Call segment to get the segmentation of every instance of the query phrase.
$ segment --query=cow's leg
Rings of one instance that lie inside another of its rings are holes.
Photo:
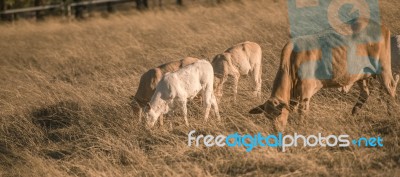
[[[159,120],[160,118],[160,126],[163,126],[163,121],[164,123],[163,118],[164,120],[163,114],[161,114]]]
[[[368,80],[359,80],[361,81],[357,81],[358,86],[359,84],[360,90],[360,94],[358,98],[357,102],[354,107],[353,106],[352,113],[353,115],[357,114],[360,109],[361,109],[363,105],[367,100],[369,96],[370,92],[369,91],[368,84]]]
[[[299,107],[300,117],[303,118],[307,116],[310,106],[309,106],[311,98],[316,92],[322,88],[322,84],[312,80],[303,80],[300,87],[301,87],[301,91]]]
[[[289,110],[288,110],[285,108],[283,108],[281,112],[281,115],[275,119],[274,123],[274,127],[277,132],[283,132],[287,124],[287,122],[289,114]]]
[[[236,72],[234,73],[233,74],[234,82],[233,89],[234,94],[233,96],[235,104],[237,99],[237,94],[238,84],[240,76],[240,73]]]
[[[204,100],[203,104],[205,108],[204,119],[206,123],[208,121],[209,113],[211,108],[212,98],[212,90],[208,87],[210,86],[205,86],[207,87],[203,89],[203,100]]]
[[[391,61],[392,61],[391,57],[391,53],[390,40],[386,40],[386,47],[387,45],[386,51],[382,51],[380,54],[380,62],[382,66],[382,71],[380,75],[380,79],[381,83],[386,89],[389,94],[393,99],[389,99],[385,101],[387,101],[387,111],[390,116],[394,105],[396,104],[395,102],[396,90],[399,79],[399,75],[397,73],[394,78],[393,78],[391,66],[392,66]]]
[[[391,116],[394,109],[395,109],[396,101],[392,95],[390,93],[389,99],[387,96],[388,94],[386,93],[388,92],[384,93],[386,91],[380,91],[379,94],[379,99],[381,104],[386,104],[387,113],[390,117]],[[381,90],[386,90],[387,92],[387,87],[382,84],[381,86]],[[383,80],[378,80],[382,82],[383,84]],[[397,90],[394,90],[394,95],[396,91]],[[379,79],[381,79],[380,77]]]
[[[184,118],[185,124],[186,126],[190,126],[189,125],[187,117],[187,100],[181,100],[180,103],[181,101],[182,110]]]
[[[348,93],[353,85],[354,84],[351,84],[338,88],[339,91],[343,93]]]
[[[383,85],[386,89],[390,96],[395,97],[397,85],[399,80],[399,75],[396,75],[394,79],[390,70],[388,71],[384,71],[386,70],[382,71],[381,78],[380,80]]]
[[[216,98],[215,98],[214,94],[210,95],[212,96],[211,103],[211,104],[213,108],[218,121],[222,120],[220,118],[219,110]]]
[[[380,54],[380,62],[382,66],[382,71],[380,75],[380,79],[382,85],[383,84],[390,96],[395,97],[397,85],[399,80],[399,75],[396,75],[395,78],[393,78],[391,66],[391,55],[390,40],[388,40],[386,44],[387,48],[386,51],[382,51]]]
[[[143,112],[143,108],[141,107],[139,107],[138,112],[139,119],[139,123],[143,122],[142,121]]]
[[[391,115],[393,107],[396,104],[394,99],[396,95],[396,90],[399,79],[399,75],[396,75],[394,79],[390,70],[386,70],[386,72],[384,67],[383,69],[380,81],[381,83],[386,89],[389,94],[393,99],[387,99],[386,101],[387,107],[387,111],[389,115]],[[381,98],[384,99],[384,97]]]
[[[295,84],[293,87],[294,91],[293,91],[291,96],[290,103],[289,105],[292,110],[292,111],[300,113],[299,104],[300,106],[300,101],[301,89],[300,84]]]
[[[261,90],[262,80],[261,76],[262,74],[261,65],[260,65],[258,66],[257,66],[253,69],[252,73],[253,79],[253,83],[254,81],[255,87],[253,93],[254,96],[258,98],[261,98]]]
[[[139,123],[141,123],[142,119],[141,121],[142,117],[142,109],[143,109],[137,102],[133,97],[132,100],[129,105],[130,105],[133,113],[133,116],[136,116],[137,114],[138,118]]]
[[[227,75],[224,74],[222,77],[215,77],[215,96],[216,96],[218,101],[220,101],[222,97],[223,93],[223,86],[227,79]]]

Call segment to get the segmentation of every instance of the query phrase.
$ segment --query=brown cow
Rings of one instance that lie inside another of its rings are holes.
[[[236,102],[237,88],[240,75],[247,75],[251,73],[254,84],[254,96],[259,97],[261,96],[261,87],[262,81],[261,77],[262,73],[261,65],[262,55],[261,47],[256,43],[247,41],[247,42],[240,43],[230,48],[226,49],[224,53],[216,55],[213,60],[212,63],[214,69],[215,79],[215,94],[218,100],[222,97],[223,91],[223,86],[228,76],[232,76],[234,79],[234,99]]]
[[[385,27],[370,21],[375,30],[380,28],[380,33],[372,33],[381,35],[364,35],[359,37],[368,38],[379,37],[377,41],[364,44],[356,44],[351,41],[352,47],[357,49],[356,56],[369,56],[373,58],[371,62],[375,62],[379,63],[378,67],[379,73],[367,73],[363,72],[353,73],[349,73],[347,66],[347,53],[348,47],[337,47],[332,49],[332,68],[333,74],[331,79],[309,79],[311,78],[302,79],[299,75],[299,70],[302,64],[311,61],[321,61],[322,55],[321,49],[317,49],[305,51],[295,51],[296,44],[301,45],[296,38],[286,44],[282,51],[280,65],[273,86],[271,97],[263,104],[249,111],[250,114],[259,114],[264,112],[266,117],[274,119],[275,130],[283,131],[287,123],[289,111],[299,103],[299,113],[303,116],[308,112],[310,100],[315,93],[322,88],[338,88],[346,86],[350,86],[356,83],[361,87],[360,95],[356,104],[353,109],[353,115],[357,112],[365,102],[369,96],[368,83],[368,78],[375,76],[379,76],[381,83],[392,97],[395,97],[397,84],[399,80],[399,75],[393,78],[391,66],[390,31]],[[357,30],[359,26],[365,25],[366,21],[360,20],[352,24],[352,29]],[[315,65],[314,74],[321,68]],[[325,38],[318,36],[320,40]],[[357,31],[352,32],[357,34]],[[332,41],[337,39],[333,38]]]
[[[161,79],[164,74],[168,72],[173,72],[183,67],[198,61],[198,59],[196,58],[188,57],[181,60],[169,62],[152,69],[151,69],[145,73],[141,76],[139,85],[136,93],[133,97],[131,102],[131,106],[134,112],[138,114],[139,116],[139,123],[141,120],[143,109],[151,99],[155,91],[156,87],[158,83]],[[163,122],[163,121],[162,117],[160,117],[160,123],[162,126]]]

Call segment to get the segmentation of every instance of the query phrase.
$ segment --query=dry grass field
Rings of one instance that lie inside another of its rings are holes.
[[[290,117],[287,134],[296,132],[304,135],[317,134],[347,134],[351,136],[381,136],[384,140],[384,147],[377,148],[353,147],[346,148],[308,147],[293,147],[283,153],[274,148],[258,148],[246,153],[245,148],[187,147],[187,133],[194,129],[203,134],[258,133],[256,132],[273,133],[272,123],[262,115],[249,115],[248,111],[268,98],[279,61],[281,48],[289,39],[289,28],[286,1],[275,3],[271,0],[245,0],[238,2],[230,2],[215,6],[195,5],[180,9],[156,9],[141,13],[115,14],[105,18],[93,18],[83,21],[62,22],[58,19],[37,23],[20,21],[14,24],[2,24],[0,28],[0,176],[235,176],[400,176],[400,107],[396,104],[388,115],[386,101],[390,97],[381,90],[377,81],[373,81],[371,97],[357,116],[350,116],[359,91],[356,86],[346,95],[334,89],[322,90],[312,99],[310,116],[302,121],[295,112]],[[251,98],[250,79],[241,79],[237,104],[232,103],[227,86],[225,98],[220,104],[222,123],[217,123],[213,116],[207,124],[203,122],[201,105],[195,102],[189,105],[189,127],[185,126],[179,114],[166,119],[163,127],[148,131],[138,124],[138,119],[131,111],[129,102],[138,85],[140,75],[147,70],[160,64],[188,56],[210,59],[231,45],[248,40],[259,43],[263,50],[263,98],[259,100]],[[380,4],[382,20],[394,34],[400,34],[400,2],[396,0],[381,0]]]

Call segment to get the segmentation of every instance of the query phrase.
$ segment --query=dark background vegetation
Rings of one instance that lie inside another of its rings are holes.
[[[34,18],[38,21],[43,21],[46,16],[60,16],[69,18],[73,15],[77,19],[84,19],[94,11],[105,11],[109,13],[113,13],[117,10],[130,10],[134,8],[139,11],[156,8],[164,8],[173,5],[179,6],[181,7],[194,4],[213,5],[231,1],[241,1],[239,0],[125,0],[96,3],[96,0],[0,0],[0,12],[6,12],[10,10],[24,10],[17,13],[9,13],[0,14],[0,21],[14,21],[20,18]],[[26,8],[38,7],[42,9],[29,9]],[[50,5],[57,5],[50,8],[44,8]],[[69,6],[72,4],[77,4],[73,6]],[[91,3],[89,4],[81,4],[83,3]]]

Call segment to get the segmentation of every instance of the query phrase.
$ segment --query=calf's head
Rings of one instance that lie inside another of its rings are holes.
[[[146,120],[148,128],[149,127],[153,127],[157,121],[160,115],[164,114],[168,112],[168,105],[166,104],[160,104],[156,106],[152,106],[151,104],[147,104],[147,105],[144,110]]]
[[[139,112],[142,106],[140,104],[133,95],[132,97],[131,95],[130,100],[131,100],[129,104],[130,105],[132,109],[135,114]]]
[[[211,65],[212,63],[214,74],[214,89],[215,95],[219,101],[221,99],[222,95],[223,84],[229,71],[228,62],[228,61],[225,55],[223,54],[217,54],[213,59]]]

